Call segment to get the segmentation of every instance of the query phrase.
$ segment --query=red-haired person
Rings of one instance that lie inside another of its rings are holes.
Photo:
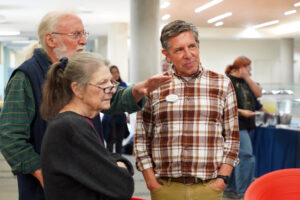
[[[262,95],[262,88],[255,82],[250,78],[251,72],[251,61],[248,57],[240,56],[234,62],[226,68],[225,73],[231,80],[235,89],[238,107],[239,119],[240,141],[239,159],[240,161],[238,165],[234,169],[231,175],[229,183],[227,186],[225,194],[229,196],[233,196],[242,197],[246,190],[253,180],[254,176],[255,160],[253,153],[251,141],[250,136],[255,127],[255,115],[254,110],[259,110],[263,107],[256,99]]]

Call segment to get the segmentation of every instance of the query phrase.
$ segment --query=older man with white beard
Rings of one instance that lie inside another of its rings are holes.
[[[18,177],[19,200],[43,200],[44,198],[42,173],[40,163],[40,150],[42,141],[47,124],[47,122],[41,118],[39,110],[41,105],[42,87],[50,65],[63,57],[69,57],[84,50],[87,40],[87,33],[80,18],[71,13],[59,12],[52,12],[45,15],[42,19],[39,25],[38,32],[39,41],[42,47],[34,50],[33,56],[18,67],[12,74],[6,88],[3,109],[0,116],[0,149],[3,155],[12,168],[12,172]],[[153,77],[132,87],[126,88],[119,88],[115,94],[111,103],[111,108],[108,112],[115,113],[122,112],[134,112],[141,109],[145,101],[144,95],[153,90],[171,78],[169,77],[164,77]],[[101,137],[102,128],[99,115],[93,120],[94,124]]]

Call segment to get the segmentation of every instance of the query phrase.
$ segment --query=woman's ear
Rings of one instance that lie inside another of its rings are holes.
[[[71,88],[74,95],[75,96],[81,99],[83,96],[82,90],[83,91],[82,87],[79,87],[79,84],[76,82],[72,82],[71,84]]]

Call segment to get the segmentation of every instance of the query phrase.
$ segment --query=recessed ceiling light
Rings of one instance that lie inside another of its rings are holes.
[[[221,21],[216,23],[215,24],[216,27],[224,25],[225,24]]]
[[[292,5],[295,7],[296,7],[300,6],[300,2],[297,2]]]
[[[255,25],[253,27],[254,29],[261,28],[267,26],[273,25],[279,23],[279,20],[274,20],[272,21],[266,22],[261,24]]]
[[[224,0],[214,0],[212,1],[211,1],[205,4],[204,5],[199,7],[194,10],[195,13],[198,13],[215,5],[222,2]]]
[[[166,15],[162,16],[162,20],[164,21],[170,18],[172,16],[169,14],[164,14]]]
[[[20,35],[20,31],[0,31],[0,36],[9,36]]]
[[[298,11],[294,10],[289,10],[291,11],[287,11],[283,13],[285,15],[289,15],[294,14]]]
[[[213,23],[220,20],[230,16],[233,14],[231,12],[227,12],[227,13],[217,16],[208,20],[207,23],[210,23],[208,24]]]
[[[168,1],[164,1],[160,6],[161,9],[166,8],[169,6],[170,6],[170,2]]]

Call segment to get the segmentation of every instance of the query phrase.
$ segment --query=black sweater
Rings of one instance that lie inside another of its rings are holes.
[[[254,95],[250,88],[244,79],[235,77],[230,75],[226,75],[230,78],[235,90],[237,100],[237,104],[239,109],[251,110],[252,111],[259,110],[262,106]],[[255,117],[251,117],[247,118],[243,116],[239,115],[239,130],[253,130],[255,127]]]
[[[134,187],[134,182],[132,176],[133,169],[129,161],[119,155],[113,155],[105,149],[105,148],[100,142],[94,130],[82,116],[72,112],[67,112],[56,115],[49,123],[43,141],[41,153],[41,162],[45,188],[45,196],[47,200],[121,200],[130,199],[133,193]],[[122,161],[127,165],[131,172],[123,168],[117,166],[117,161]]]

